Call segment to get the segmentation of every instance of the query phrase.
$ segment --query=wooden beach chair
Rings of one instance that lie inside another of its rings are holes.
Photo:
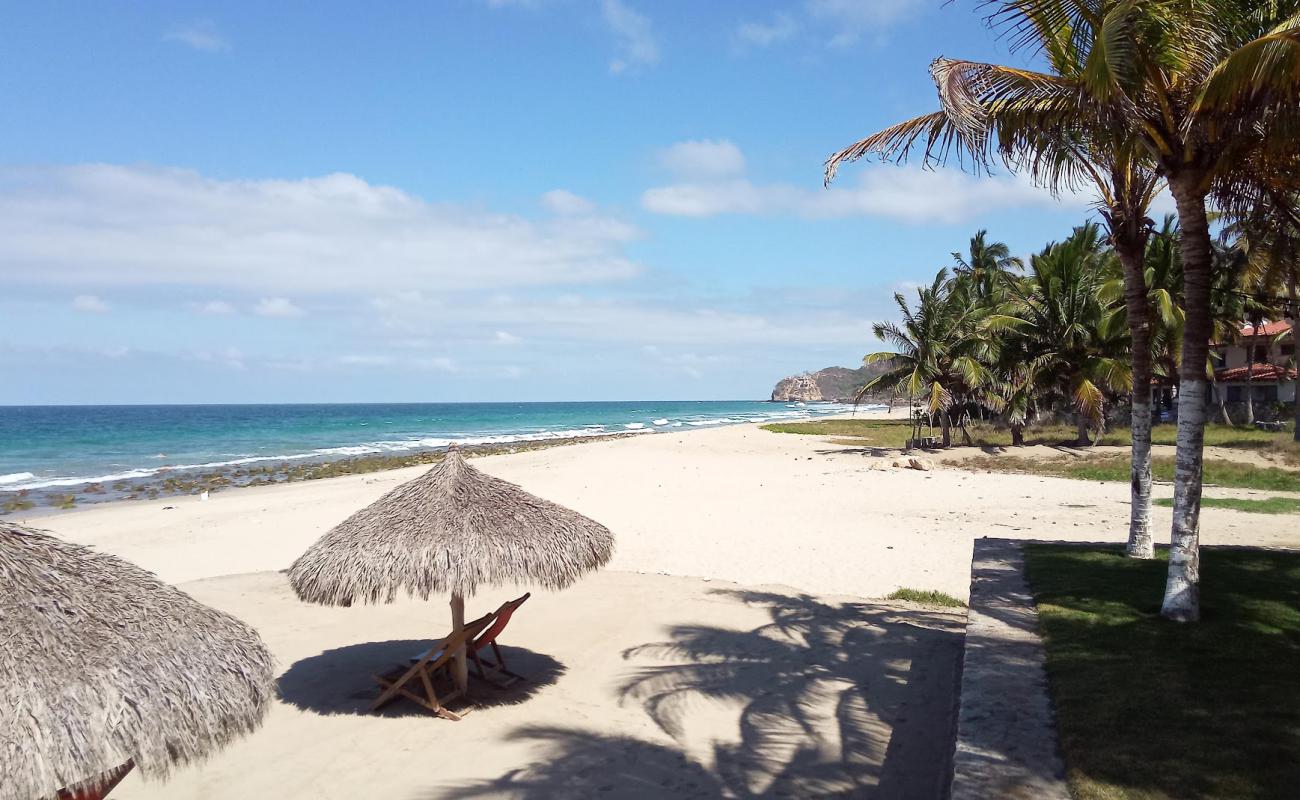
[[[481,633],[494,620],[495,614],[488,614],[467,624],[460,631],[454,631],[423,654],[409,667],[398,667],[388,673],[373,676],[380,685],[382,691],[370,708],[371,712],[377,710],[400,696],[410,700],[444,718],[458,722],[466,711],[458,715],[445,708],[445,703],[462,695],[459,689],[454,689],[440,699],[434,687],[435,678],[452,660],[458,648]]]
[[[507,668],[504,657],[497,643],[497,638],[506,627],[515,611],[530,598],[531,593],[527,593],[517,599],[504,603],[492,616],[494,621],[467,646],[468,655],[475,665],[479,677],[500,688],[505,688],[520,680],[525,680],[524,676],[514,673]],[[486,661],[480,652],[490,646],[496,658],[496,662]],[[493,680],[488,674],[489,668],[492,672],[502,674],[505,679]]]

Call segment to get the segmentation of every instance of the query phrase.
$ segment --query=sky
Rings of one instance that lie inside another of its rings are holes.
[[[61,2],[9,4],[0,31],[0,371],[0,404],[688,399],[762,399],[782,376],[833,365],[854,366],[878,348],[870,324],[894,316],[892,294],[929,281],[981,227],[1022,255],[1066,234],[1090,213],[1086,195],[1057,199],[1018,176],[859,162],[823,189],[822,164],[828,154],[894,122],[933,110],[937,100],[926,66],[937,55],[1029,65],[990,34],[972,0],[809,0],[783,3],[668,0],[445,0],[372,4],[317,2]]]

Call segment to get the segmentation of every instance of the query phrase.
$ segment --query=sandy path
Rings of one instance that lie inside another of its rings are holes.
[[[768,433],[752,425],[676,434],[662,434],[476,459],[477,466],[598,519],[614,531],[619,543],[611,569],[716,578],[748,585],[778,583],[812,591],[875,598],[902,586],[939,590],[966,597],[972,539],[981,536],[1123,541],[1127,528],[1128,485],[961,471],[944,464],[933,472],[869,469],[879,459],[816,437]],[[217,493],[207,503],[191,498],[116,503],[40,518],[40,526],[129,558],[174,583],[225,574],[283,569],[325,530],[421,469],[414,469]],[[1269,517],[1209,508],[1202,514],[1205,543],[1300,546],[1300,529],[1289,516]],[[1153,509],[1157,541],[1166,539],[1170,509]],[[1218,496],[1251,496],[1251,492],[1215,489]],[[1171,496],[1171,487],[1157,485],[1156,496]]]
[[[166,784],[129,777],[114,798],[283,798],[660,797],[709,798],[771,792],[773,797],[852,793],[856,796],[939,798],[946,775],[963,615],[904,606],[802,595],[777,587],[749,589],[703,580],[603,572],[560,594],[536,594],[516,615],[503,641],[510,666],[537,679],[519,694],[480,693],[485,704],[459,724],[435,719],[405,703],[382,716],[363,712],[374,691],[367,675],[419,651],[420,637],[445,628],[446,604],[413,602],[345,609],[306,606],[293,597],[282,574],[262,573],[199,581],[182,587],[204,602],[235,614],[257,627],[280,662],[282,696],[262,728],[202,765],[179,770]],[[470,613],[489,609],[511,594],[504,589],[470,603]]]

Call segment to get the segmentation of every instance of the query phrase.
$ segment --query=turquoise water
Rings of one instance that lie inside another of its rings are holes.
[[[0,407],[0,493],[150,477],[163,471],[178,472],[272,461],[337,459],[366,454],[398,454],[443,447],[451,443],[474,444],[538,441],[620,433],[678,431],[736,423],[801,418],[840,412],[846,407],[826,404],[802,405],[746,401],[645,402],[149,406],[78,406]]]

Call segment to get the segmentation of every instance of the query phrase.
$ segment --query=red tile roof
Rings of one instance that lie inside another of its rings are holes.
[[[1257,335],[1262,336],[1273,336],[1284,331],[1289,331],[1292,327],[1292,323],[1288,321],[1278,321],[1274,322],[1266,322],[1261,325],[1258,331]],[[1251,325],[1246,325],[1239,329],[1239,335],[1243,337],[1249,337],[1256,334]]]
[[[1267,381],[1294,380],[1297,376],[1297,370],[1293,368],[1284,368],[1277,365],[1264,363],[1255,363],[1252,368],[1252,379],[1256,381]],[[1247,376],[1247,366],[1228,369],[1215,370],[1215,381],[1220,382],[1236,382],[1245,381]]]

